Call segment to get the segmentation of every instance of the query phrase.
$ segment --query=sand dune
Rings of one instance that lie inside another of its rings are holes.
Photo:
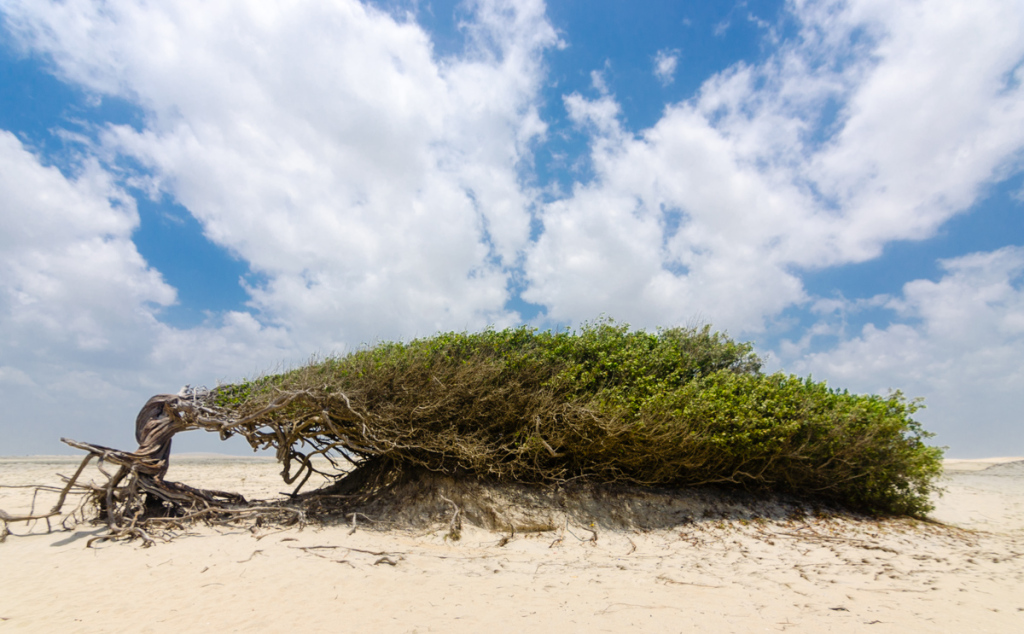
[[[0,630],[82,632],[283,632],[301,628],[311,631],[420,632],[604,631],[711,632],[1007,632],[1024,631],[1024,458],[989,461],[950,461],[934,519],[954,526],[908,521],[858,521],[825,517],[760,521],[705,518],[669,529],[619,531],[571,523],[552,531],[511,535],[466,528],[460,542],[445,541],[445,529],[376,531],[340,526],[255,531],[200,528],[146,550],[134,544],[106,543],[87,550],[86,541],[102,531],[86,525],[45,535],[45,524],[11,526],[16,535],[0,546]],[[272,460],[196,457],[176,460],[169,477],[202,486],[239,491],[252,498],[269,497],[283,490]],[[73,471],[74,458],[0,458],[0,485],[21,485],[56,481],[53,474]],[[0,489],[0,507],[10,512],[29,510],[31,489]]]

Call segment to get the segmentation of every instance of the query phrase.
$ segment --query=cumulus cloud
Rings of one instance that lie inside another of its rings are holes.
[[[66,403],[73,402],[84,410],[124,391],[101,378],[96,366],[113,369],[135,355],[142,334],[157,323],[149,309],[175,302],[175,290],[164,283],[159,273],[149,268],[136,250],[130,235],[139,222],[133,199],[125,195],[93,159],[82,162],[74,178],[67,178],[54,167],[45,167],[13,134],[0,130],[0,200],[4,200],[0,221],[0,344],[0,397],[6,405],[0,417],[11,424],[11,444],[69,416]]]
[[[475,20],[463,25],[469,44],[458,57],[436,59],[429,36],[415,23],[402,21],[355,1],[258,4],[247,2],[140,4],[132,1],[47,3],[8,1],[13,29],[28,48],[51,56],[63,76],[100,94],[126,98],[142,106],[148,115],[145,127],[111,126],[100,137],[104,151],[138,160],[147,170],[151,188],[169,194],[197,217],[210,239],[245,260],[267,283],[249,289],[254,307],[270,322],[285,324],[306,344],[336,349],[354,341],[516,321],[508,309],[510,275],[528,241],[534,193],[521,176],[531,162],[531,148],[546,132],[536,107],[543,51],[558,41],[545,19],[543,2],[491,0],[474,3]]]
[[[655,126],[635,134],[623,127],[617,102],[608,94],[592,101],[575,94],[566,97],[568,114],[591,131],[591,160],[596,178],[541,210],[545,231],[530,249],[525,267],[530,286],[523,297],[546,307],[550,316],[560,321],[609,309],[642,325],[682,322],[699,314],[736,332],[757,332],[784,308],[809,301],[798,273],[877,257],[888,241],[929,238],[950,217],[969,208],[987,184],[1005,176],[1024,145],[1024,83],[1020,79],[1024,49],[1024,10],[1018,2],[880,3],[866,0],[858,2],[810,2],[793,5],[802,33],[759,65],[739,64],[709,79],[696,98],[669,106]]]
[[[0,130],[0,200],[4,201],[0,222],[0,394],[5,446],[46,453],[57,452],[61,435],[131,447],[131,429],[122,422],[131,420],[140,404],[152,394],[175,389],[186,382],[215,384],[216,380],[251,376],[273,368],[273,363],[300,361],[302,355],[284,329],[264,326],[245,313],[227,313],[219,323],[182,332],[159,322],[160,309],[176,302],[176,291],[142,259],[130,236],[140,223],[134,202],[92,158],[79,162],[72,177],[44,164],[11,133]]]
[[[656,77],[663,86],[667,86],[673,83],[676,70],[678,65],[679,51],[674,49],[664,49],[658,51],[654,59],[654,73]]]
[[[0,318],[4,320],[4,333],[16,331],[23,336],[5,340],[5,359],[17,356],[24,358],[37,354],[33,341],[43,341],[64,344],[64,349],[84,353],[115,348],[111,333],[122,327],[128,330],[140,319],[135,309],[142,304],[167,305],[175,301],[175,290],[164,283],[159,273],[149,268],[137,251],[130,235],[139,223],[133,200],[111,182],[109,175],[92,159],[81,165],[77,178],[69,180],[54,167],[44,167],[10,132],[0,131],[0,199],[4,200],[4,213],[0,215]]]
[[[780,359],[793,371],[828,379],[832,384],[864,392],[881,393],[900,387],[909,397],[925,396],[928,408],[917,416],[939,435],[939,443],[954,440],[959,455],[982,455],[1002,447],[1024,447],[1024,416],[1020,408],[1020,396],[1024,391],[1024,369],[1019,360],[1024,357],[1024,247],[1008,247],[991,252],[976,253],[942,261],[943,275],[938,281],[916,280],[906,284],[900,297],[881,297],[877,303],[889,309],[900,319],[883,329],[868,323],[861,331],[824,350],[807,353],[806,348],[813,343],[808,338],[788,350],[783,346]],[[841,303],[822,317],[822,332],[830,333],[829,321],[845,308]]]

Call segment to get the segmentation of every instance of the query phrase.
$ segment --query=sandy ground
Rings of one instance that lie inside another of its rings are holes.
[[[86,525],[45,535],[46,523],[11,525],[14,534],[0,545],[0,631],[61,632],[481,632],[692,632],[1024,632],[1024,457],[983,461],[947,461],[944,496],[938,500],[933,518],[950,526],[909,521],[872,522],[818,518],[773,521],[705,520],[659,531],[612,531],[570,524],[556,531],[519,535],[504,543],[502,534],[467,528],[458,543],[444,540],[445,531],[371,531],[340,526],[269,531],[199,529],[144,550],[135,543],[106,543],[86,549],[87,540],[103,531]],[[168,477],[200,486],[238,491],[254,499],[284,491],[272,460],[179,456]],[[54,473],[73,473],[77,458],[0,458],[0,485],[58,482]],[[28,511],[31,489],[0,488],[0,507],[10,513]],[[52,500],[38,500],[38,508],[48,508]]]

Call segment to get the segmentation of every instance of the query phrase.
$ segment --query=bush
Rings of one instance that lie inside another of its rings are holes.
[[[680,487],[716,483],[825,498],[870,512],[920,515],[930,510],[928,498],[941,471],[941,451],[924,443],[929,436],[911,416],[920,407],[897,392],[887,397],[856,395],[831,389],[823,383],[782,374],[764,374],[750,344],[736,342],[709,329],[670,328],[651,333],[603,320],[568,333],[521,328],[475,333],[446,333],[406,343],[385,343],[341,357],[328,358],[287,373],[216,389],[213,403],[255,447],[276,447],[281,458],[310,468],[309,454],[350,458],[358,468],[341,478],[346,492],[371,491],[414,469],[510,482],[555,483],[577,480]]]

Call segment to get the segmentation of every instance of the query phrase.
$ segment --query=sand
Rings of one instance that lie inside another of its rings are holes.
[[[906,521],[877,522],[830,518],[761,521],[708,519],[657,531],[614,530],[571,524],[555,530],[513,536],[466,527],[459,542],[445,541],[445,529],[372,531],[340,526],[282,530],[238,530],[199,528],[148,549],[133,543],[105,543],[86,549],[88,539],[103,532],[86,524],[47,534],[45,523],[11,525],[15,535],[0,545],[0,631],[61,632],[351,632],[694,632],[1024,632],[1024,457],[980,461],[947,461],[944,496],[938,499],[934,519],[948,525]],[[195,485],[238,491],[255,499],[284,491],[271,460],[178,456],[168,477]],[[71,474],[77,458],[0,458],[0,485],[56,482],[53,473]],[[0,507],[10,513],[28,511],[30,489],[0,489]]]

